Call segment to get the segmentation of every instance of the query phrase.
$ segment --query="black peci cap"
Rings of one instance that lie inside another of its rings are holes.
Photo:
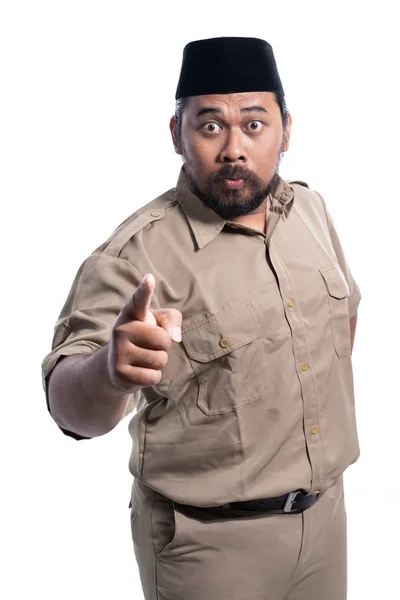
[[[284,93],[277,67],[272,47],[269,43],[261,39],[240,37],[220,37],[190,42],[184,47],[181,71],[175,97],[176,100],[183,97],[211,94],[223,94],[240,92],[265,91]]]

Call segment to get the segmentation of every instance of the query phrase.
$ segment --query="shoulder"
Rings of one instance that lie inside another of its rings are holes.
[[[329,215],[328,215],[326,203],[323,197],[318,191],[311,189],[307,182],[300,180],[284,180],[291,187],[294,192],[296,211],[305,219],[317,219],[324,228],[327,221],[329,226]]]
[[[293,185],[298,186],[298,185],[309,189],[309,185],[305,182],[301,180],[285,180],[285,181],[288,185],[293,186]]]
[[[165,217],[169,210],[178,205],[178,202],[175,197],[175,188],[173,188],[144,205],[122,222],[111,235],[95,252],[117,257],[127,242],[131,239],[151,225],[158,221],[162,221]]]
[[[323,198],[320,193],[315,190],[311,189],[308,183],[302,180],[284,180],[293,190],[295,194],[296,198],[305,200],[314,204],[325,207],[325,202]]]

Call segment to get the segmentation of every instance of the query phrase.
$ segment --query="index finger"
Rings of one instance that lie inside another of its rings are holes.
[[[134,293],[131,300],[130,313],[134,320],[144,321],[150,312],[151,301],[155,286],[155,278],[151,273],[147,273],[143,278],[139,286]]]

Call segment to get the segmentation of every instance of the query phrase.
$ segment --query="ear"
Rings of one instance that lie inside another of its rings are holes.
[[[175,152],[180,155],[182,155],[181,145],[180,140],[177,139],[176,132],[176,120],[175,116],[172,116],[170,120],[170,125],[169,125],[173,143]]]
[[[285,152],[289,149],[290,135],[291,135],[292,119],[291,115],[289,112],[288,117],[287,124],[284,130],[283,135],[282,148],[281,152]]]

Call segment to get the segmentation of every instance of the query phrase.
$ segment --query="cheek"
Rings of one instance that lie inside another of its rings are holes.
[[[210,144],[202,143],[194,143],[192,142],[186,145],[187,159],[188,163],[190,163],[193,169],[199,172],[210,167],[213,163],[214,158],[213,155],[213,149]]]
[[[280,155],[282,142],[282,137],[278,134],[270,137],[256,149],[258,159],[267,167],[275,164]]]

